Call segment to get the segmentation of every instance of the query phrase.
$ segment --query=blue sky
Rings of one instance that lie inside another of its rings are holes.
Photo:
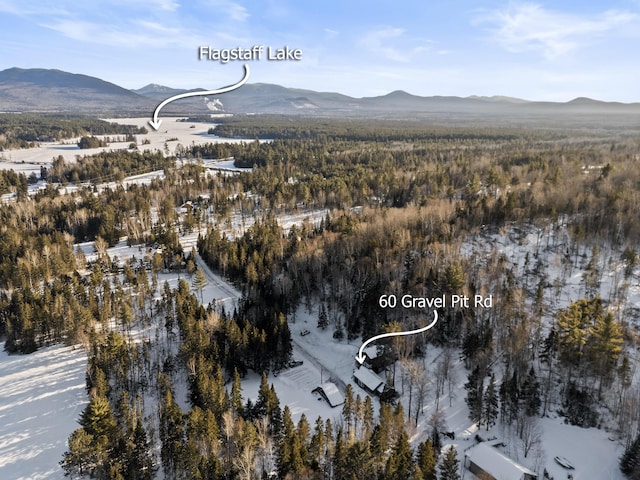
[[[242,76],[242,62],[218,63],[197,60],[197,50],[200,45],[222,48],[263,46],[300,48],[304,58],[298,62],[252,61],[250,83],[264,82],[323,91],[336,91],[357,97],[381,95],[397,89],[420,95],[505,95],[534,100],[568,101],[580,95],[609,101],[640,102],[640,0],[585,1],[475,1],[469,0],[425,1],[331,0],[320,2],[292,0],[97,0],[92,2],[36,0],[0,0],[1,40],[0,70],[14,66],[52,68],[96,76],[130,89],[154,82],[178,88],[217,88],[238,81]]]

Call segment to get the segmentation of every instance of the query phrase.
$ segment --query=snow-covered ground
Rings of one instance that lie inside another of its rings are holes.
[[[8,480],[35,480],[42,479],[53,480],[65,478],[58,463],[67,448],[67,437],[78,427],[77,419],[88,402],[85,387],[85,374],[87,359],[83,349],[53,345],[29,355],[10,356],[0,347],[0,478]]]
[[[207,133],[214,123],[190,122],[180,121],[185,117],[164,117],[159,131],[155,131],[148,126],[149,117],[141,118],[128,118],[104,119],[109,122],[148,128],[149,134],[135,134],[139,150],[160,151],[174,155],[179,144],[185,147],[210,143],[234,143],[249,142],[254,140],[221,138]],[[77,145],[79,138],[62,140],[61,142],[41,142],[37,148],[7,150],[0,153],[0,169],[21,172],[27,175],[33,172],[39,174],[41,166],[51,164],[54,159],[61,155],[68,164],[76,161],[76,156],[90,155],[104,151],[128,149],[131,142],[112,142],[106,147],[90,149],[80,149]],[[106,137],[117,138],[125,135],[98,135],[102,140]],[[144,145],[145,140],[150,143]]]
[[[12,357],[0,352],[0,479],[41,478],[63,478],[58,462],[66,448],[66,438],[77,426],[77,418],[87,402],[84,386],[85,356],[81,351],[60,347],[51,347],[25,357]],[[552,459],[556,456],[567,457],[575,466],[574,479],[623,479],[617,465],[623,447],[610,439],[605,430],[585,429],[564,424],[562,418],[545,418],[538,420],[542,433],[542,450],[535,460],[522,458],[515,441],[499,427],[481,433],[468,419],[464,386],[468,372],[454,351],[452,369],[455,380],[452,399],[445,392],[440,399],[440,409],[444,414],[447,431],[454,432],[460,460],[464,458],[464,450],[475,444],[474,435],[479,433],[486,437],[494,436],[509,442],[509,456],[540,472],[544,467],[556,480],[567,478],[567,472]],[[343,394],[346,383],[352,383],[355,393],[362,396],[367,393],[352,382],[355,359],[361,341],[334,340],[332,327],[324,331],[317,330],[317,305],[309,312],[302,306],[290,320],[294,359],[304,361],[301,365],[269,377],[269,383],[273,383],[282,406],[289,405],[296,421],[304,413],[311,423],[318,416],[334,420],[340,416],[340,407],[333,409],[311,391],[323,381],[332,380]],[[530,277],[529,291],[534,290],[541,273],[532,274],[537,265],[546,273],[545,303],[557,310],[586,295],[583,274],[592,253],[583,247],[575,255],[565,229],[539,229],[532,227],[527,230],[484,233],[462,245],[462,253],[482,264],[495,251],[504,255],[515,268],[517,278],[523,281]],[[623,281],[620,252],[601,247],[597,269],[603,272],[598,287],[601,297],[613,303],[620,300],[623,309],[640,310],[640,289],[638,268],[626,283],[626,296],[617,296]],[[235,287],[209,269],[198,256],[197,265],[205,271],[207,286],[201,291],[194,292],[204,305],[214,301],[231,311],[241,296]],[[412,444],[422,441],[430,432],[429,419],[435,411],[434,385],[435,369],[443,351],[429,346],[423,365],[430,380],[425,404],[416,426],[412,428]],[[328,212],[320,210],[278,216],[278,221],[286,231],[308,217],[316,225]],[[185,136],[179,143],[190,145],[189,135],[198,135],[211,142],[204,126],[191,129],[189,123],[165,121],[163,126],[172,137],[174,124]],[[116,256],[122,262],[134,257],[143,258],[147,251],[137,246],[129,247],[122,242],[107,251],[111,258]],[[225,231],[231,236],[240,235],[255,219],[233,215]],[[250,374],[243,382],[243,398],[256,400],[260,379],[257,374]],[[192,280],[185,272],[159,274],[159,286],[167,281],[172,289],[183,277],[192,285]],[[195,245],[198,232],[180,236],[186,253]],[[162,171],[127,178],[128,182],[147,183]],[[91,260],[95,257],[92,242],[75,246]],[[186,409],[186,386],[179,383],[176,387],[179,403]],[[164,148],[163,133],[153,132],[157,137],[150,147]],[[214,166],[234,171],[228,159]],[[405,390],[400,400],[408,412],[408,394]],[[396,388],[400,390],[402,367],[398,366]]]
[[[541,228],[531,225],[506,227],[502,232],[483,232],[461,246],[462,254],[476,262],[482,264],[495,253],[503,255],[514,269],[514,274],[520,283],[526,286],[529,293],[535,292],[538,281],[546,275],[544,302],[552,307],[552,311],[565,308],[573,301],[590,296],[584,276],[587,272],[588,264],[593,260],[593,250],[586,239],[579,247],[572,241],[565,221],[560,220],[556,225]],[[598,246],[597,261],[593,263],[598,273],[595,291],[612,308],[617,319],[626,311],[633,311],[636,315],[626,318],[633,323],[640,311],[640,265],[636,266],[629,278],[624,276],[624,264],[621,260],[622,249],[594,240],[593,244]]]

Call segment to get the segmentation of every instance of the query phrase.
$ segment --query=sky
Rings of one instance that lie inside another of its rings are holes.
[[[342,93],[356,97],[378,96],[400,89],[421,96],[444,95],[503,95],[533,100],[568,101],[579,96],[609,101],[640,102],[640,0],[526,1],[490,0],[405,1],[351,0],[300,1],[296,0],[98,0],[87,2],[72,0],[0,0],[0,70],[11,67],[56,69],[95,76],[127,88],[139,88],[152,82],[176,88],[219,88],[239,81],[243,75],[242,60],[223,63],[198,59],[198,48],[204,45],[216,49],[263,47],[301,49],[301,61],[269,61],[264,58],[248,62],[251,70],[249,83],[274,83],[290,87]]]

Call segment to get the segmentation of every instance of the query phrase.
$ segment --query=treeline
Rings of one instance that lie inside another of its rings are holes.
[[[78,147],[81,149],[87,149],[103,147],[107,147],[109,143],[105,140],[102,140],[97,137],[93,136],[83,136],[78,142]]]
[[[21,199],[26,197],[28,190],[28,178],[22,173],[17,173],[12,170],[0,170],[0,194],[5,194],[14,191]]]
[[[308,117],[296,117],[277,115],[236,115],[216,120],[219,124],[208,132],[222,137],[294,140],[386,142],[391,141],[399,141],[486,140],[497,141],[524,138],[534,138],[538,135],[530,131],[526,132],[521,129],[457,127],[427,124],[423,121],[399,120],[395,121],[383,120],[344,119]]]
[[[133,175],[171,167],[175,165],[175,157],[166,157],[160,152],[131,152],[124,150],[113,150],[80,157],[74,163],[66,163],[62,156],[55,158],[51,166],[45,173],[45,179],[54,182],[63,183],[70,182],[74,183],[83,182],[97,183],[114,182],[121,182],[125,177]],[[95,148],[89,143],[83,148]],[[100,146],[99,141],[95,146]]]
[[[43,115],[20,113],[2,113],[0,117],[0,151],[9,149],[34,147],[37,142],[55,141],[87,135],[136,134],[148,133],[145,128],[128,125],[122,125],[88,117],[61,115]]]

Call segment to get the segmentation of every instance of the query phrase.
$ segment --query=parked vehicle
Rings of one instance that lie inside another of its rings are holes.
[[[564,457],[558,456],[554,457],[554,459],[559,465],[566,469],[574,469],[574,467],[569,460]]]

